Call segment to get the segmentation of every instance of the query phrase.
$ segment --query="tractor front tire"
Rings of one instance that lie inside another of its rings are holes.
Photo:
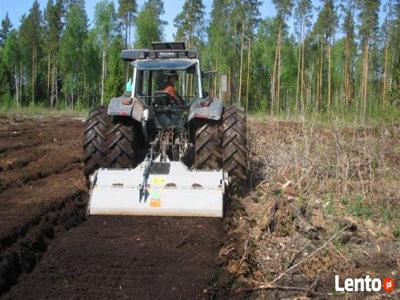
[[[107,140],[108,132],[110,124],[110,119],[108,115],[105,107],[100,107],[91,111],[86,122],[86,127],[84,133],[84,141],[83,145],[84,151],[84,157],[83,159],[85,167],[84,168],[84,175],[88,178],[93,172],[102,167],[106,167],[107,153],[108,153]]]
[[[198,169],[202,169],[217,170],[222,169],[221,135],[220,126],[219,121],[207,120],[200,123],[195,133],[195,158],[193,168]]]
[[[222,146],[223,168],[229,174],[230,180],[231,191],[239,194],[243,194],[248,190],[247,175],[247,149],[246,126],[246,118],[243,109],[237,106],[229,106],[224,108],[222,116]]]
[[[135,147],[137,136],[137,127],[133,120],[126,118],[114,118],[113,123],[111,127],[109,132],[108,155],[108,166],[112,168],[133,168],[136,166],[135,155]]]

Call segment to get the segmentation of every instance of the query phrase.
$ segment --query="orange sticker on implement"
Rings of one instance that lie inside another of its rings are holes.
[[[150,207],[160,207],[161,205],[161,201],[158,199],[153,199],[151,200],[150,201]]]

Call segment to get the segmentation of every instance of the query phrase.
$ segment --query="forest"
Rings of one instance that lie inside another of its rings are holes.
[[[262,19],[260,12],[262,0],[213,0],[211,10],[207,15],[203,0],[185,0],[181,11],[172,22],[176,28],[175,40],[186,42],[187,47],[199,52],[203,69],[216,72],[207,86],[210,95],[221,96],[221,74],[227,79],[227,91],[223,93],[224,101],[241,104],[247,111],[273,115],[289,115],[309,113],[334,113],[357,115],[362,118],[382,114],[398,115],[400,104],[400,0],[381,1],[377,0],[324,0],[317,3],[310,0],[272,0],[276,10],[276,15]],[[0,105],[2,109],[37,106],[58,109],[84,109],[107,104],[111,97],[123,94],[128,65],[119,58],[122,48],[151,48],[151,42],[164,40],[165,33],[164,4],[162,0],[147,0],[140,8],[135,0],[102,0],[97,2],[93,22],[89,22],[84,0],[48,0],[46,7],[40,7],[39,3],[35,0],[30,10],[23,15],[18,28],[12,24],[8,15],[0,23]]]

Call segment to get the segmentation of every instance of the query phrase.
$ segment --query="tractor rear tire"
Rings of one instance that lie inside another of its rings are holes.
[[[195,135],[195,156],[194,163],[192,167],[196,169],[203,169],[218,170],[222,169],[221,137],[220,122],[211,120],[208,120],[201,123],[197,128]]]
[[[223,167],[224,171],[229,172],[231,191],[239,194],[243,194],[248,190],[247,177],[247,149],[246,126],[246,118],[243,109],[237,106],[229,106],[224,108],[222,116],[222,145]]]
[[[91,111],[86,122],[86,127],[84,133],[84,141],[83,145],[84,151],[84,157],[83,159],[85,167],[84,168],[84,175],[88,178],[93,172],[102,167],[106,167],[107,153],[108,152],[107,145],[107,137],[110,124],[110,119],[108,115],[105,107],[100,107]]]
[[[133,168],[136,166],[135,155],[135,147],[137,136],[137,126],[135,126],[134,121],[130,119],[126,118],[114,118],[113,123],[109,131],[109,137],[107,161],[108,166],[112,168]]]

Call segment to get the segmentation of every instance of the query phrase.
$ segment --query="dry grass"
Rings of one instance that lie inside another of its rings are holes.
[[[234,277],[232,291],[256,289],[264,285],[269,289],[251,292],[250,296],[257,298],[284,296],[327,295],[333,292],[333,278],[336,273],[345,276],[364,276],[372,273],[376,276],[399,276],[400,262],[400,206],[400,123],[381,126],[344,126],[337,120],[324,125],[309,121],[295,122],[263,121],[252,119],[249,126],[250,154],[250,175],[253,191],[248,197],[235,201],[237,208],[230,220],[238,251],[229,253],[226,271]],[[271,289],[270,283],[297,287],[297,290]],[[319,251],[310,257],[307,256],[320,247],[340,230],[344,230]]]

